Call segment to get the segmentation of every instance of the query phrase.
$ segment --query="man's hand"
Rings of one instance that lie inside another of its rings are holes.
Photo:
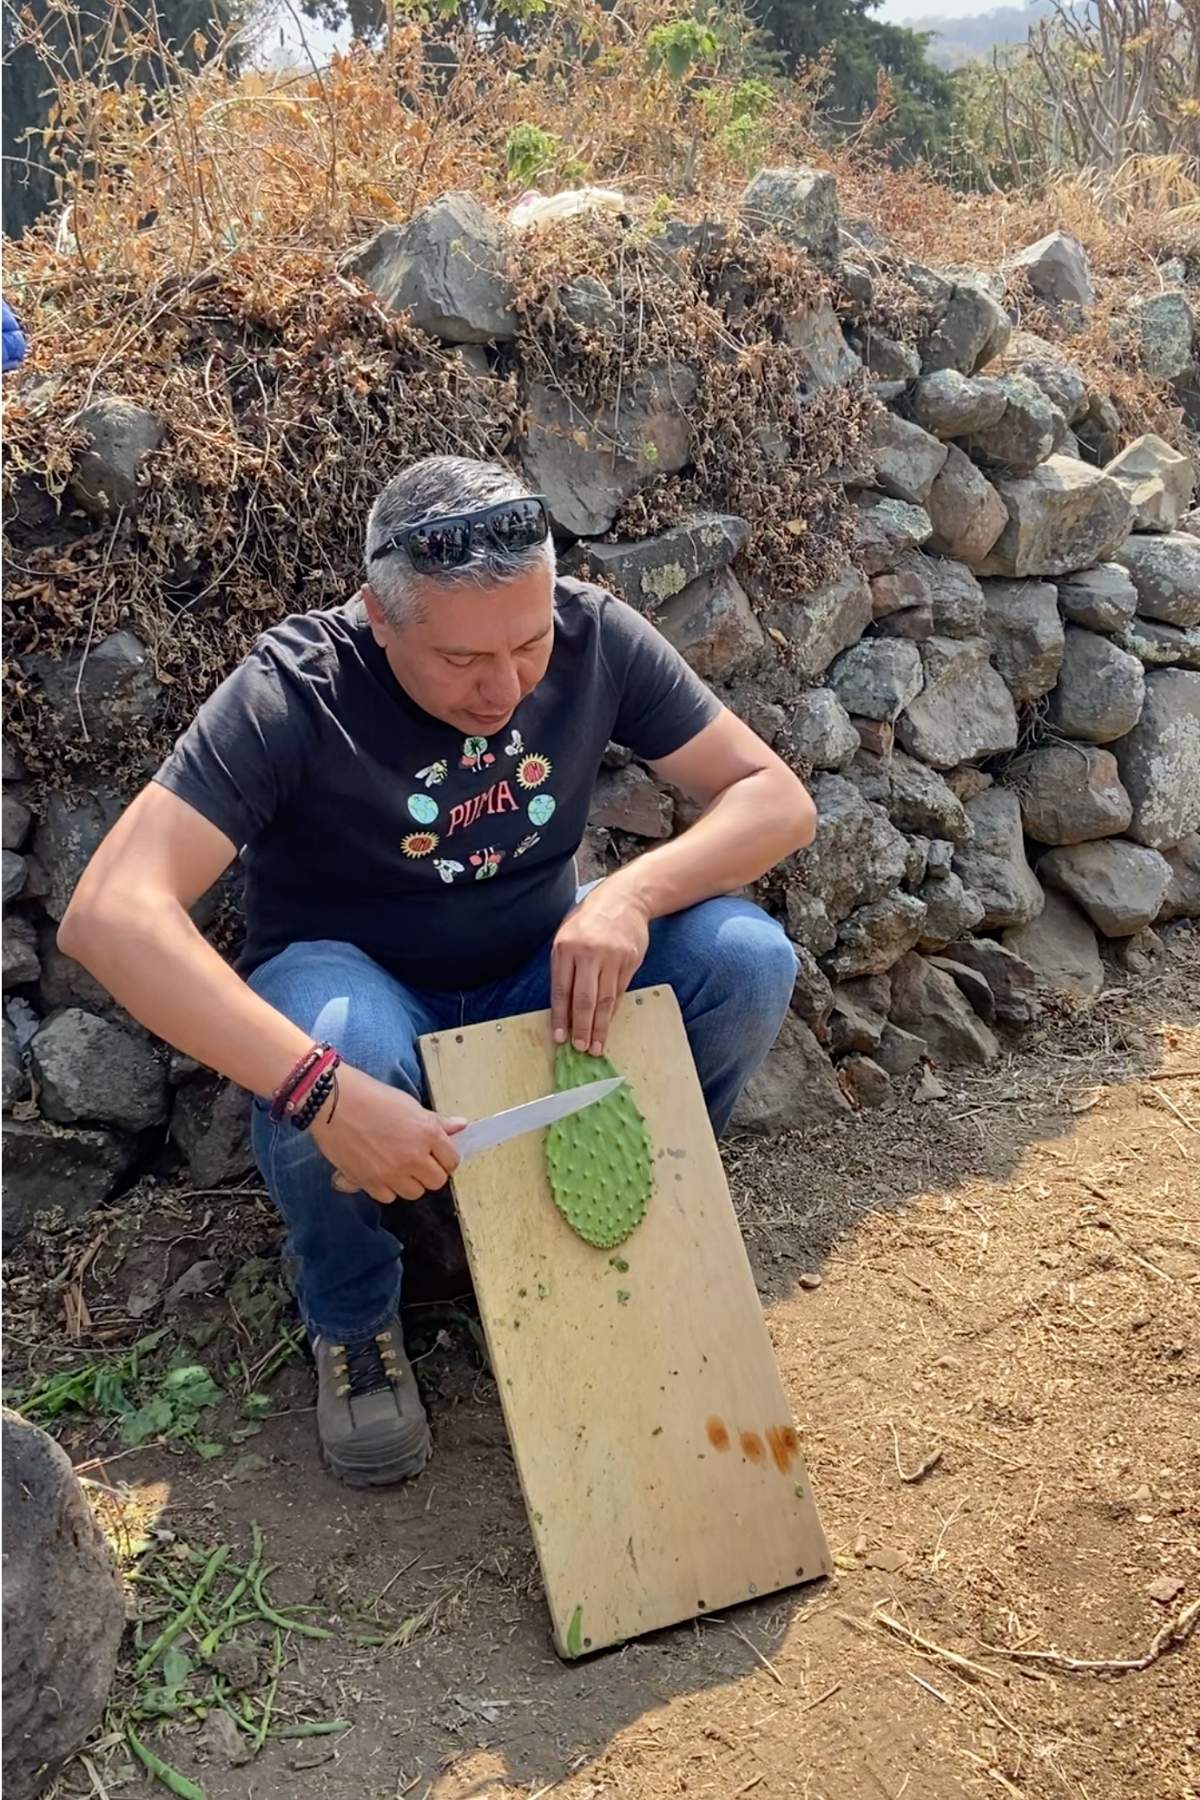
[[[620,887],[618,877],[612,877],[585,896],[564,921],[554,941],[552,957],[552,1025],[555,1041],[562,1044],[570,1039],[576,1049],[596,1055],[603,1053],[615,1007],[644,959],[649,943],[649,913],[643,904]]]
[[[341,1192],[363,1191],[385,1205],[399,1199],[414,1201],[443,1186],[460,1161],[452,1139],[465,1126],[466,1120],[444,1117],[423,1107],[416,1099],[345,1064],[337,1071],[338,1099],[311,1128],[312,1136],[334,1170],[333,1185]]]

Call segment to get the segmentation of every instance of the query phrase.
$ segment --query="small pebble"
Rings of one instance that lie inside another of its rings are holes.
[[[1160,1604],[1169,1605],[1184,1591],[1185,1581],[1181,1578],[1163,1577],[1150,1584],[1147,1590],[1149,1597]]]
[[[1132,1504],[1143,1505],[1149,1504],[1153,1498],[1152,1491],[1148,1485],[1143,1484],[1130,1496]]]
[[[804,1272],[799,1275],[798,1284],[802,1289],[815,1290],[821,1286],[823,1278],[819,1273],[811,1272]]]
[[[909,1558],[906,1554],[894,1548],[883,1546],[869,1553],[866,1558],[866,1566],[870,1569],[888,1573],[895,1573],[905,1566]]]

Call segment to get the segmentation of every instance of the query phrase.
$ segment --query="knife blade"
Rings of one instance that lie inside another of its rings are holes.
[[[529,1102],[470,1123],[452,1139],[461,1161],[529,1132],[547,1127],[611,1094],[623,1084],[624,1076],[618,1076],[585,1084]]]

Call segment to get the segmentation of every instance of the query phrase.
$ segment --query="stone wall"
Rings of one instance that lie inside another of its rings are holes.
[[[809,780],[820,813],[816,842],[760,884],[760,895],[785,921],[801,961],[791,1020],[739,1109],[743,1126],[768,1130],[887,1100],[933,1067],[989,1063],[1050,995],[1087,1005],[1102,991],[1106,950],[1129,972],[1150,967],[1162,949],[1154,927],[1200,916],[1200,521],[1190,457],[1153,434],[1125,444],[1113,404],[1052,341],[1014,328],[1004,271],[966,277],[888,258],[911,288],[922,327],[906,342],[864,326],[884,242],[871,230],[840,225],[830,176],[783,169],[759,176],[743,198],[742,223],[805,251],[829,277],[829,297],[782,325],[802,364],[802,399],[853,383],[872,398],[868,447],[838,475],[854,514],[855,550],[835,578],[799,594],[747,555],[751,521],[704,510],[653,536],[615,541],[609,534],[629,498],[689,464],[691,372],[675,367],[636,371],[617,414],[578,426],[557,391],[528,375],[520,462],[551,504],[566,569],[588,573],[649,615],[703,677]],[[244,1097],[150,1039],[55,945],[54,934],[78,874],[122,802],[101,780],[34,796],[18,760],[6,751],[3,824],[5,1225],[15,1235],[45,1206],[78,1215],[165,1158],[181,1160],[197,1188],[221,1188],[249,1172]],[[488,377],[496,347],[514,335],[501,224],[459,195],[378,236],[346,266]],[[27,656],[21,675],[41,689],[50,724],[104,752],[152,717],[162,695],[144,644],[120,629],[72,660]],[[592,876],[689,823],[689,806],[614,745],[600,775],[580,872]],[[71,492],[100,521],[137,506],[139,462],[162,439],[163,423],[112,395],[91,407]],[[1126,309],[1123,342],[1195,423],[1200,407],[1195,301],[1180,267],[1178,286]],[[1021,280],[1051,310],[1078,319],[1095,301],[1081,248],[1056,233],[1016,258]],[[599,320],[626,298],[583,277],[563,303]],[[228,883],[196,909],[200,925],[228,930]],[[672,255],[725,224],[665,225]]]

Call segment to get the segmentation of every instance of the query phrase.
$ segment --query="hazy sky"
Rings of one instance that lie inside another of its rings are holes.
[[[963,17],[974,16],[991,11],[1004,4],[1020,4],[1020,0],[884,0],[874,14],[881,19],[893,23],[902,23],[914,19],[932,16]]]

